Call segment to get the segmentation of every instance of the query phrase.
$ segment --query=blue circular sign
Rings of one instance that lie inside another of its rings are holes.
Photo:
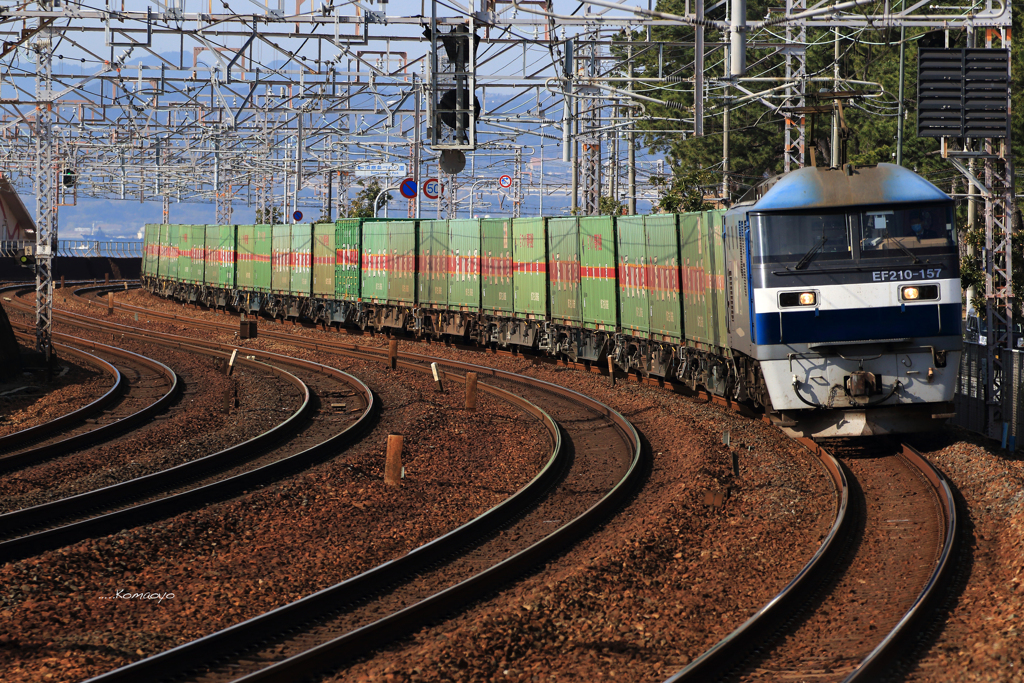
[[[296,221],[300,221],[304,217],[303,216],[302,212],[297,210],[293,214],[293,219]]]
[[[406,178],[401,184],[399,189],[402,196],[408,199],[412,199],[416,197],[417,193],[417,184],[413,178]]]

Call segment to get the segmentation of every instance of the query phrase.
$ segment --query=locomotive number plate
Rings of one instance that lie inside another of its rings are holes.
[[[902,281],[918,279],[934,279],[939,278],[942,269],[941,265],[933,268],[890,270],[873,271],[872,276],[872,281],[878,282],[893,281]]]

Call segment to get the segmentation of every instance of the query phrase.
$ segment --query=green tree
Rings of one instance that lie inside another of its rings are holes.
[[[609,196],[601,196],[599,199],[599,213],[602,215],[622,215],[623,209],[622,203],[618,200]]]
[[[367,218],[374,217],[374,202],[383,189],[377,179],[361,180],[357,184],[362,188],[357,194],[355,198],[348,207],[347,216],[357,218]],[[389,192],[384,194],[377,208],[378,210],[392,200],[392,196]]]
[[[708,194],[715,195],[719,186],[713,173],[699,170],[688,173],[678,173],[671,178],[667,180],[658,176],[651,178],[652,183],[658,186],[665,186],[657,207],[662,211],[668,213],[694,212],[713,209],[715,205],[705,199]]]
[[[257,209],[255,213],[255,223],[273,225],[282,223],[282,213],[280,207],[273,206],[266,209]]]

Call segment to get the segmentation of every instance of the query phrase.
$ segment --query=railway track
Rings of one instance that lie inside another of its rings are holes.
[[[844,461],[854,474],[849,480],[837,464],[827,464],[831,457],[816,444],[806,444],[824,460],[840,494],[835,527],[812,560],[786,588],[741,627],[670,680],[772,680],[810,677],[827,680],[874,680],[896,660],[922,619],[944,578],[956,534],[956,517],[948,484],[910,448],[898,446],[899,455],[881,456],[847,444],[830,444],[831,448],[842,448]],[[249,669],[258,669],[243,680],[290,680],[289,675],[307,675],[345,658],[345,638],[340,638],[333,654],[308,654],[281,660],[281,654],[249,660]],[[902,579],[901,586],[877,586],[870,596],[858,595],[856,586],[864,583],[856,568],[882,559],[888,562],[889,573]],[[225,680],[245,670],[233,665],[208,678],[196,680]],[[308,342],[290,335],[279,335],[290,344],[302,346]],[[860,622],[864,629],[856,633],[847,626]],[[320,349],[334,345],[309,341]],[[869,540],[875,549],[861,552]],[[312,652],[326,652],[330,646],[322,646]],[[211,329],[219,326],[212,323],[198,323]],[[915,543],[927,537],[927,547]],[[424,358],[404,353],[405,359]],[[847,481],[852,481],[852,497]]]
[[[955,506],[950,488],[940,474],[911,447],[884,439],[873,438],[830,442],[825,446],[805,441],[829,466],[834,481],[841,487],[843,503],[829,537],[801,573],[753,617],[669,680],[673,683],[720,680],[739,681],[815,680],[838,681],[875,681],[892,668],[914,638],[947,577],[958,532]],[[832,450],[844,463],[840,470]]]
[[[0,438],[0,473],[40,464],[54,458],[69,455],[81,449],[113,438],[148,421],[168,407],[175,399],[181,387],[178,377],[169,367],[153,359],[121,349],[60,333],[53,335],[55,341],[62,342],[56,349],[104,369],[113,379],[113,385],[109,391],[86,406],[41,425]],[[19,333],[18,338],[29,340],[34,338],[29,333]],[[16,328],[28,329],[27,325],[13,323]],[[75,346],[90,348],[91,354]]]
[[[292,385],[301,397],[297,408],[286,420],[253,439],[159,472],[69,497],[0,515],[0,558],[7,561],[168,516],[216,500],[222,499],[293,473],[334,454],[355,442],[373,422],[378,407],[369,388],[356,378],[344,372],[315,363],[268,352],[253,351],[237,361],[240,365],[261,369]],[[119,330],[123,338],[228,358],[227,345],[151,332],[143,333]],[[322,405],[310,384],[319,382],[321,395],[346,396],[346,411],[336,415]],[[78,326],[106,332],[111,328],[98,322],[78,321]],[[255,357],[294,369],[308,376],[308,382],[275,365],[257,361]]]
[[[543,406],[559,446],[546,467],[528,487],[481,517],[401,558],[288,606],[108,674],[95,680],[192,679],[189,674],[211,659],[221,663],[196,674],[200,680],[235,679],[242,671],[263,680],[291,680],[325,668],[330,668],[462,606],[569,547],[573,541],[607,518],[637,488],[645,468],[638,434],[623,417],[603,404],[558,386],[486,367],[403,353],[398,362],[400,368],[429,372],[430,363],[439,363],[447,381],[462,381],[464,372],[473,371],[510,400],[529,402],[505,392],[510,389]],[[387,360],[387,350],[358,348],[350,344],[299,343],[295,345],[379,362]]]

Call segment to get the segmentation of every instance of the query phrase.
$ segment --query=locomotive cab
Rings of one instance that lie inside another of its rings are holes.
[[[735,349],[750,354],[760,368],[772,410],[798,424],[798,432],[819,436],[874,434],[930,428],[933,415],[949,415],[961,350],[959,264],[951,199],[923,178],[898,166],[883,164],[866,169],[802,169],[779,179],[756,200],[735,208],[735,219],[726,218],[741,245],[737,275],[748,272],[747,297],[733,296],[737,308],[748,307],[733,330]]]

